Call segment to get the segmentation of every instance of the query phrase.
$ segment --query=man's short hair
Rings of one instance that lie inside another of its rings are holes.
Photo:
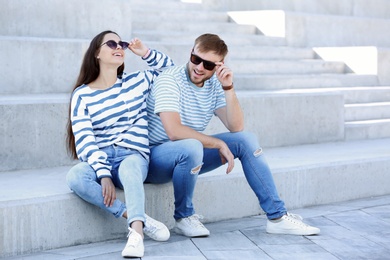
[[[223,56],[224,57],[226,56],[228,52],[228,48],[224,41],[217,35],[208,33],[201,35],[197,38],[196,39],[194,44],[194,48],[196,48],[201,52],[213,52],[217,55]]]

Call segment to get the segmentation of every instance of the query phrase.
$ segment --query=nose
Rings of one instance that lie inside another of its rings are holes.
[[[203,61],[197,65],[197,68],[200,70],[204,70],[204,68]]]

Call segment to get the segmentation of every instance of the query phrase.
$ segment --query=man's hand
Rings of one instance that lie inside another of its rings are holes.
[[[102,193],[102,194],[104,198],[104,205],[105,203],[106,207],[110,207],[114,205],[113,204],[116,198],[116,192],[115,187],[110,177],[105,177],[101,179]]]
[[[223,144],[221,148],[219,148],[219,153],[221,158],[222,164],[226,164],[226,161],[228,164],[228,168],[227,166],[226,173],[228,174],[231,172],[234,167],[234,157],[227,145],[222,141],[221,141]]]
[[[222,62],[218,62],[214,63],[217,65],[216,75],[222,86],[231,86],[233,83],[233,73],[230,68],[229,68]]]
[[[146,55],[148,53],[149,49],[140,39],[136,38],[133,38],[129,43],[129,44],[128,48],[135,54],[142,57]]]

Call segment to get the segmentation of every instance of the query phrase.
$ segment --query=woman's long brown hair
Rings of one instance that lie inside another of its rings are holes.
[[[79,75],[75,84],[72,90],[72,93],[80,86],[84,84],[88,84],[96,80],[100,72],[100,68],[99,63],[97,57],[99,51],[105,35],[111,33],[119,35],[112,31],[108,30],[102,32],[93,38],[84,56],[80,70]],[[71,99],[70,97],[68,117],[67,128],[67,136],[66,140],[68,153],[69,153],[72,159],[77,159],[77,154],[75,144],[75,140],[72,129],[71,114]],[[117,69],[117,75],[120,76],[123,74],[124,68],[124,63]]]

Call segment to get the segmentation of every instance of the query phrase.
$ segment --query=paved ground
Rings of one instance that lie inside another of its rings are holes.
[[[191,239],[173,234],[168,242],[158,243],[149,239],[145,240],[145,255],[142,259],[158,260],[162,259],[179,260],[232,259],[243,259],[247,260],[254,259],[300,259],[354,259],[390,259],[390,195],[295,210],[291,212],[300,214],[304,217],[306,222],[321,228],[321,234],[316,236],[271,235],[265,232],[265,215],[207,224],[205,225],[212,232],[208,238],[195,238]],[[122,259],[121,252],[126,242],[126,238],[123,239],[59,249],[28,255],[5,259],[51,260],[80,259]]]

